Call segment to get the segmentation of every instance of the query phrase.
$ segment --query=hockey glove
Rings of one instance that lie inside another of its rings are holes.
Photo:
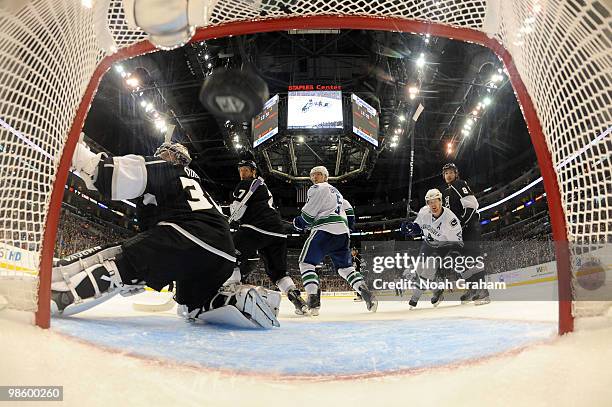
[[[293,226],[295,230],[299,232],[303,232],[307,229],[308,225],[302,216],[298,216],[293,219]]]
[[[71,166],[71,170],[78,172],[79,177],[84,181],[88,189],[95,190],[94,182],[97,180],[98,165],[102,157],[102,153],[96,154],[92,152],[82,139],[84,135],[82,134],[80,139],[76,146],[74,154],[72,158]]]
[[[414,237],[421,236],[422,234],[422,230],[420,226],[416,223],[414,222],[409,222],[403,221],[405,222],[402,222],[400,230],[401,234],[405,237]]]

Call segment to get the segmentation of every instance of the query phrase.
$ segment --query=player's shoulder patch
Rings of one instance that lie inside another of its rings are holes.
[[[309,188],[311,189],[315,189],[319,188],[318,184],[314,184]]]
[[[457,218],[455,217],[453,217],[450,223],[451,226],[453,227],[457,226],[458,222]]]

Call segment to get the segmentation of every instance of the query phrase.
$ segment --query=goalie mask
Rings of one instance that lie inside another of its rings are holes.
[[[164,142],[156,151],[154,155],[166,161],[173,163],[177,165],[187,166],[191,163],[191,158],[189,152],[187,148],[181,144],[177,143]]]

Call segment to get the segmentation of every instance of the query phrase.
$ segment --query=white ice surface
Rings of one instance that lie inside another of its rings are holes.
[[[513,352],[471,363],[426,370],[422,372],[361,379],[329,380],[304,380],[240,376],[122,354],[120,350],[103,349],[68,337],[52,330],[45,331],[27,324],[22,314],[6,310],[0,312],[0,385],[64,385],[64,405],[79,406],[143,405],[182,406],[236,405],[257,406],[285,405],[292,406],[374,406],[435,405],[472,406],[476,405],[549,406],[612,406],[612,327],[584,330]],[[364,304],[345,298],[323,298],[321,314],[318,318],[301,319],[305,324],[319,321],[412,319],[461,317],[540,321],[556,321],[557,304],[553,302],[500,302],[478,307],[448,303],[436,309],[427,306],[408,312],[406,303],[382,302],[376,315],[365,312]],[[129,299],[120,298],[88,312],[92,316],[134,316]],[[297,318],[284,298],[280,316],[281,322]]]

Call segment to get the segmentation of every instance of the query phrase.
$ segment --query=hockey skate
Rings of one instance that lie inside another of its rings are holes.
[[[302,299],[300,291],[296,289],[287,292],[287,297],[290,301],[295,307],[295,314],[307,316],[309,312],[306,302]]]
[[[357,292],[355,298],[352,300],[355,302],[359,302],[363,301],[363,299],[361,295]]]
[[[307,307],[308,305],[309,314],[312,316],[319,316],[320,304],[321,291],[319,288],[316,294],[308,294],[308,300]]]
[[[414,290],[412,295],[409,301],[409,305],[411,310],[415,308],[416,307],[421,296],[423,292],[424,291],[418,288]]]
[[[490,303],[489,291],[486,289],[478,289],[480,290],[476,290],[476,292],[472,298],[472,301],[473,299],[475,305],[484,305]]]
[[[443,301],[444,297],[443,293],[445,292],[442,290],[435,290],[432,295],[431,302],[434,307],[436,307]]]
[[[366,304],[367,310],[374,313],[377,310],[378,302],[376,298],[371,292],[365,284],[359,288],[359,292],[361,295]]]
[[[465,304],[469,303],[473,301],[473,298],[476,292],[477,291],[471,288],[468,288],[465,292],[460,298],[461,304]]]

